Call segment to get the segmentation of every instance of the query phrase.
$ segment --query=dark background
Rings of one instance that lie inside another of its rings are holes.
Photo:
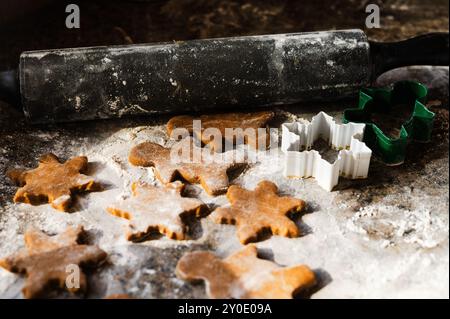
[[[0,70],[16,68],[20,52],[27,50],[102,45],[168,41],[215,37],[336,29],[355,28],[365,29],[365,6],[370,3],[378,4],[381,9],[381,29],[370,29],[366,31],[371,39],[382,40],[397,40],[418,34],[434,31],[448,31],[448,14],[449,4],[447,0],[391,0],[387,1],[371,0],[352,0],[328,1],[306,0],[299,1],[291,0],[155,0],[140,1],[120,0],[87,0],[83,1],[41,0],[1,0],[0,5]],[[68,3],[75,3],[80,6],[81,16],[81,29],[66,29],[65,24],[66,15],[65,8]]]

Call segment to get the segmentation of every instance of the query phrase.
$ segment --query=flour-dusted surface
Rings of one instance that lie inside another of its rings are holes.
[[[282,157],[281,152],[273,152],[259,156],[259,162],[250,165],[231,182],[252,190],[263,179],[275,182],[281,195],[297,196],[308,203],[307,213],[296,221],[303,235],[299,239],[274,236],[256,244],[264,256],[286,266],[305,264],[314,269],[319,279],[319,286],[311,298],[412,297],[449,297],[448,147],[448,68],[411,68],[386,75],[381,79],[381,83],[390,83],[393,79],[415,78],[430,86],[431,109],[437,114],[432,143],[410,146],[407,163],[399,167],[387,167],[376,160],[372,161],[368,179],[353,181],[343,179],[333,192],[329,193],[318,186],[314,179],[288,179],[283,176]],[[124,239],[128,221],[108,213],[105,207],[130,196],[131,184],[136,181],[156,184],[152,169],[131,166],[127,159],[130,148],[146,140],[169,146],[164,126],[169,117],[130,119],[69,124],[49,127],[29,126],[24,123],[20,114],[9,110],[6,105],[0,104],[0,257],[6,256],[23,247],[23,233],[28,226],[34,226],[51,234],[61,232],[68,225],[83,225],[88,231],[90,243],[98,245],[109,254],[108,263],[90,276],[90,291],[87,297],[100,298],[113,293],[127,293],[138,298],[197,298],[206,296],[203,285],[191,285],[176,278],[174,271],[177,262],[184,252],[201,249],[211,250],[223,258],[242,248],[236,236],[236,226],[215,224],[208,216],[191,225],[190,240],[176,241],[164,237],[142,243],[132,243]],[[104,191],[77,196],[73,213],[64,213],[54,210],[48,205],[34,206],[12,203],[12,198],[17,188],[5,178],[5,169],[17,166],[36,167],[38,156],[51,151],[63,159],[78,155],[87,155],[90,161],[88,175],[92,175],[106,186]],[[338,118],[346,104],[293,106],[278,109],[271,127],[279,127],[282,122],[303,117],[309,119],[321,109]],[[22,278],[0,269],[0,298],[21,298]],[[188,185],[187,196],[199,198],[213,208],[227,203],[225,196],[211,197],[198,185]]]
[[[267,157],[262,163],[251,166],[233,182],[251,189],[263,178],[278,182],[281,192],[291,196],[298,195],[309,203],[308,213],[298,223],[305,235],[297,240],[274,236],[258,245],[264,255],[286,266],[304,262],[318,271],[322,287],[312,298],[341,297],[449,297],[448,215],[448,68],[410,68],[400,70],[393,76],[384,76],[379,83],[389,83],[394,79],[417,79],[431,87],[430,97],[436,117],[432,144],[411,146],[405,166],[390,168],[373,161],[367,180],[355,181],[342,180],[333,193],[324,192],[313,180],[286,180],[274,157]],[[166,239],[140,244],[130,244],[123,238],[128,222],[105,212],[103,208],[129,195],[132,181],[155,182],[149,170],[130,168],[125,158],[131,146],[148,139],[164,144],[166,140],[164,126],[168,118],[108,121],[45,127],[26,127],[19,113],[14,113],[0,103],[0,257],[10,254],[23,246],[23,234],[27,225],[35,225],[54,234],[69,224],[83,224],[89,228],[90,240],[109,252],[109,264],[91,277],[91,292],[88,297],[102,297],[111,293],[128,292],[135,297],[205,297],[204,287],[185,284],[176,278],[173,272],[178,259],[186,250],[211,249],[224,258],[240,248],[233,226],[217,225],[204,218],[194,229],[195,241],[175,242]],[[84,1],[82,27],[79,32],[61,28],[63,8],[57,0],[53,6],[13,22],[10,27],[0,29],[3,47],[9,49],[0,51],[0,69],[16,68],[20,52],[32,49],[154,42],[216,37],[352,28],[364,28],[366,0],[343,0],[320,5],[314,0],[281,0],[276,2],[257,0],[229,1],[217,0],[125,1]],[[84,153],[94,162],[90,167],[94,175],[109,185],[104,193],[93,193],[78,199],[76,213],[68,214],[53,211],[47,206],[12,205],[11,200],[16,189],[5,178],[5,169],[12,166],[35,167],[37,158],[46,152],[53,152],[65,159]],[[387,0],[381,2],[381,28],[365,29],[371,40],[393,41],[428,32],[448,31],[448,0]],[[348,104],[285,108],[291,113],[277,112],[276,127],[287,119],[293,120],[303,116],[310,117],[321,109],[335,116]],[[22,279],[0,269],[0,298],[21,298]],[[214,199],[206,195],[199,186],[189,187],[189,196],[198,196],[207,202],[221,205],[227,202],[223,195]],[[98,7],[103,9],[101,23],[98,18]],[[177,79],[168,78],[172,85],[178,85]]]

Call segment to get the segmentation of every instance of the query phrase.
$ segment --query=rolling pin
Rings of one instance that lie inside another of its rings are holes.
[[[61,49],[25,52],[21,54],[18,70],[0,72],[0,95],[3,99],[21,106],[27,119],[32,123],[50,123],[112,118],[130,115],[147,115],[169,113],[181,113],[218,110],[243,110],[247,107],[269,106],[307,101],[329,101],[355,96],[360,88],[370,85],[377,76],[390,69],[410,65],[448,65],[449,33],[433,33],[394,43],[369,42],[363,30],[351,30],[265,35],[210,39],[164,43]]]

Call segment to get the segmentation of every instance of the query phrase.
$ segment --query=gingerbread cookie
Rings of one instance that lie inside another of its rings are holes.
[[[211,154],[209,150],[197,147],[192,138],[187,137],[170,148],[166,148],[158,144],[147,142],[142,143],[134,147],[129,154],[129,162],[135,166],[154,167],[156,177],[163,183],[168,183],[174,181],[180,177],[189,183],[200,183],[207,193],[211,195],[217,195],[225,192],[228,188],[229,182],[227,171],[236,165],[234,162],[226,160],[220,154]],[[175,158],[173,150],[182,150],[188,148],[187,154]],[[200,158],[193,158],[193,153],[200,154]]]
[[[261,148],[267,149],[270,145],[270,135],[266,127],[267,123],[274,118],[274,112],[257,112],[255,113],[234,113],[220,114],[202,115],[199,117],[195,117],[184,115],[171,118],[167,124],[167,130],[169,137],[177,129],[182,128],[186,129],[197,138],[214,150],[224,150],[223,144],[224,140],[235,145],[240,141],[251,146],[256,149]],[[217,129],[221,135],[222,139],[216,139],[210,135],[212,129]],[[201,120],[201,129],[194,131],[193,120]],[[232,129],[232,131],[225,129]],[[204,133],[210,131],[209,133]]]
[[[239,299],[258,298],[281,299],[289,299],[299,292],[312,287],[316,284],[315,274],[307,266],[303,265],[291,267],[282,267],[270,261],[258,258],[257,253],[257,248],[253,245],[249,245],[238,252],[222,260],[210,252],[204,251],[198,251],[185,254],[179,261],[176,268],[176,272],[179,278],[188,281],[195,281],[202,280],[206,282],[207,295],[211,298],[230,298]]]
[[[15,169],[8,171],[7,176],[18,185],[23,187],[18,189],[14,197],[14,202],[21,202],[36,205],[44,203],[50,203],[56,209],[62,211],[68,211],[72,202],[72,195],[75,193],[101,190],[101,186],[91,177],[81,174],[87,169],[88,159],[84,156],[75,157],[69,160],[64,163],[60,163],[56,155],[50,153],[40,157],[38,167],[31,170],[25,170]]]
[[[85,292],[87,283],[85,273],[80,270],[79,279],[79,286],[72,288],[67,286],[66,281],[74,269],[67,267],[80,267],[81,270],[85,267],[97,267],[107,256],[105,252],[96,246],[90,245],[84,245],[78,243],[84,232],[82,227],[69,227],[62,233],[55,236],[49,236],[38,230],[32,229],[27,230],[24,237],[26,248],[13,255],[0,260],[0,266],[13,273],[24,274],[27,278],[23,289],[23,293],[26,298],[36,298],[43,297],[47,292],[53,288],[60,288],[65,289],[71,292]]]
[[[239,240],[244,244],[257,241],[262,233],[267,230],[274,234],[289,237],[297,237],[299,234],[299,230],[294,222],[287,217],[288,213],[301,212],[305,206],[305,201],[290,197],[281,197],[277,195],[277,187],[274,183],[267,181],[261,181],[253,192],[234,185],[227,190],[227,197],[232,206],[226,207],[219,207],[211,215],[217,223],[236,224]]]
[[[138,242],[146,239],[151,234],[157,232],[164,234],[168,237],[173,239],[182,240],[186,237],[186,229],[183,219],[189,215],[197,217],[205,216],[209,211],[206,205],[198,199],[182,197],[181,194],[184,188],[184,184],[177,182],[167,184],[163,187],[159,187],[151,185],[145,185],[133,184],[133,197],[126,199],[114,206],[106,209],[112,214],[129,220],[129,231],[127,236],[130,241]]]

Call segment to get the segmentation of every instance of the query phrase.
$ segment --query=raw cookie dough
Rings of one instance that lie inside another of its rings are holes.
[[[316,280],[314,272],[304,265],[300,265],[291,267],[281,267],[271,261],[258,258],[256,246],[250,245],[245,247],[241,250],[222,260],[210,252],[204,251],[196,251],[185,254],[179,261],[176,268],[177,276],[184,280],[191,281],[205,280],[207,293],[210,298],[235,298],[233,299],[246,298],[290,299],[295,294],[310,288],[316,284]]]
[[[167,184],[163,187],[144,184],[133,184],[133,197],[124,200],[106,209],[112,214],[129,220],[129,229],[127,237],[130,241],[138,242],[146,239],[153,233],[161,233],[172,239],[182,240],[186,238],[186,228],[183,219],[189,215],[197,217],[205,216],[209,211],[206,205],[198,199],[182,197],[181,194],[185,185],[178,181],[176,182]]]
[[[49,236],[42,232],[32,228],[27,230],[24,237],[26,248],[10,256],[0,260],[0,266],[11,272],[19,274],[23,274],[27,277],[22,291],[25,298],[38,298],[45,297],[46,293],[53,288],[60,288],[65,289],[71,292],[86,292],[87,284],[86,276],[82,271],[84,267],[98,267],[105,259],[108,255],[97,246],[78,244],[84,232],[83,227],[68,227],[64,232],[55,236]],[[77,266],[81,268],[79,275],[79,288],[75,287],[71,288],[66,285],[66,280],[73,270],[66,267]]]
[[[254,191],[244,189],[236,185],[232,185],[227,192],[227,197],[231,205],[228,207],[219,207],[212,213],[211,217],[218,223],[232,224],[237,226],[237,232],[239,239],[243,244],[258,241],[264,231],[269,231],[273,234],[288,237],[297,237],[301,233],[295,223],[286,216],[290,213],[301,212],[305,207],[305,202],[300,199],[277,195],[277,186],[273,183],[269,181],[260,181]]]
[[[236,145],[239,140],[243,143],[249,145],[255,149],[261,147],[265,149],[269,148],[270,144],[270,135],[266,127],[267,123],[274,118],[274,113],[265,111],[264,112],[246,113],[236,113],[218,114],[202,115],[199,117],[194,117],[186,115],[178,116],[171,118],[167,124],[167,130],[169,137],[177,128],[186,128],[192,136],[193,135],[214,150],[224,150],[223,143],[225,140]],[[214,139],[208,134],[204,134],[205,129],[215,128],[221,133],[222,139],[218,140]],[[194,120],[201,120],[201,130],[194,132],[193,125]],[[234,134],[230,134],[227,139],[226,128],[233,129],[243,129],[241,130],[233,130]],[[250,129],[256,134],[246,134],[246,129]]]
[[[18,189],[14,197],[14,202],[21,202],[36,205],[44,203],[51,203],[51,206],[60,211],[68,211],[72,202],[72,195],[75,193],[101,190],[101,185],[92,178],[81,173],[87,170],[88,159],[84,156],[75,157],[61,164],[56,155],[50,153],[40,157],[38,167],[31,170],[13,169],[8,171],[7,176],[18,185],[23,187]]]
[[[177,179],[181,176],[182,179],[190,183],[200,183],[205,190],[210,195],[217,195],[223,193],[228,189],[229,181],[227,171],[235,166],[235,162],[222,160],[222,156],[218,154],[210,154],[208,149],[199,148],[195,144],[192,138],[188,137],[171,147],[177,149],[188,148],[190,151],[187,158],[180,157],[180,160],[175,161],[171,156],[171,149],[151,142],[145,142],[133,147],[129,155],[129,162],[135,166],[154,167],[156,177],[163,183],[168,183]],[[197,161],[190,155],[195,151],[201,155],[201,159]]]

